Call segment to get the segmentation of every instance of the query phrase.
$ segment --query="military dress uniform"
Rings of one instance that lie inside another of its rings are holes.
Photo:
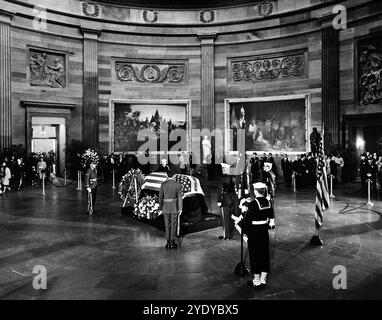
[[[265,284],[266,276],[270,269],[270,258],[269,239],[268,226],[269,222],[273,222],[274,216],[274,210],[269,200],[264,197],[258,197],[247,203],[248,211],[244,218],[243,232],[248,236],[248,247],[250,263],[250,268],[252,273],[257,276],[259,281],[261,276],[261,284]]]
[[[176,234],[178,219],[178,215],[182,208],[182,185],[171,178],[170,178],[161,184],[159,195],[159,210],[163,212],[165,223],[165,236],[167,240],[166,248],[176,248],[177,246],[175,242]]]
[[[86,173],[85,176],[85,184],[86,188],[90,188],[91,190],[89,197],[91,197],[92,203],[91,201],[91,206],[89,203],[89,214],[92,214],[94,211],[95,204],[97,192],[98,183],[97,180],[97,169],[92,170],[94,169],[89,168]]]

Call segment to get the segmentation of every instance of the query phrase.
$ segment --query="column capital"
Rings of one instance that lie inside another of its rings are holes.
[[[201,45],[211,45],[213,44],[215,39],[217,35],[216,33],[202,33],[197,35],[201,42]]]
[[[0,23],[11,24],[12,18],[13,18],[13,14],[11,13],[0,9]]]
[[[318,17],[317,20],[321,25],[321,28],[324,29],[332,27],[334,30],[333,23],[333,22],[337,14],[331,13],[330,14],[326,14]]]
[[[100,29],[88,28],[90,27],[85,26],[81,26],[80,29],[84,39],[94,40],[98,40],[98,36],[101,34],[102,30]]]

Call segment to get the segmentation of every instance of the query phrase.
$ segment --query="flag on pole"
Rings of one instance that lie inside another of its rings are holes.
[[[325,210],[329,209],[330,205],[329,196],[327,175],[326,168],[324,161],[323,145],[321,140],[320,142],[318,156],[317,174],[316,193],[315,217],[315,226],[317,231],[322,227],[323,221],[323,214]]]

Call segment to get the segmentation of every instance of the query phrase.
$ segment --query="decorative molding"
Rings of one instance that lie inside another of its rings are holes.
[[[260,3],[257,6],[258,15],[262,17],[265,17],[273,13],[274,7],[274,3],[271,1],[264,1]]]
[[[82,2],[82,11],[85,16],[92,17],[98,17],[99,15],[100,10],[99,9],[99,5],[95,3],[86,2]]]
[[[147,23],[156,23],[158,20],[158,11],[150,10],[144,10],[143,13],[143,20]],[[154,16],[150,18],[149,15],[149,14],[151,14]]]
[[[116,61],[115,66],[116,73],[117,79],[124,82],[127,81],[132,81],[144,83],[161,83],[165,82],[174,83],[183,83],[185,79],[185,63],[174,64],[156,63],[143,63],[121,62]]]
[[[205,24],[214,22],[215,18],[215,11],[211,10],[205,10],[200,12],[200,21]]]
[[[65,54],[54,52],[35,49],[30,48],[28,53],[28,57],[30,74],[30,86],[39,86],[57,88],[66,88],[66,58]]]
[[[235,58],[230,61],[230,67],[231,81],[237,82],[246,81],[266,81],[280,79],[301,78],[305,76],[305,54],[303,52],[296,54],[286,54],[274,56],[262,56],[246,58]]]
[[[42,108],[53,108],[68,109],[72,110],[76,108],[76,106],[75,104],[65,103],[47,102],[41,101],[34,101],[22,100],[24,101],[20,101],[21,106],[27,108],[27,107]]]

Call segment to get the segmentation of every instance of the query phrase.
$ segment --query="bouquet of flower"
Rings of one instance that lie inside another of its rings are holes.
[[[146,196],[142,198],[139,202],[134,205],[134,215],[139,219],[146,218],[144,219],[149,219],[153,220],[154,219],[158,216],[159,212],[159,201],[158,196],[154,195],[155,196],[146,195]]]
[[[95,162],[97,165],[99,162],[99,156],[97,152],[91,149],[88,149],[82,154],[81,159],[81,163],[83,168],[87,167],[91,162]]]
[[[142,186],[144,183],[145,176],[142,173],[140,169],[131,169],[128,173],[123,176],[121,181],[120,181],[118,189],[118,193],[123,201],[125,201],[127,197],[128,199],[129,200],[135,201],[135,198],[139,196],[141,192]]]

